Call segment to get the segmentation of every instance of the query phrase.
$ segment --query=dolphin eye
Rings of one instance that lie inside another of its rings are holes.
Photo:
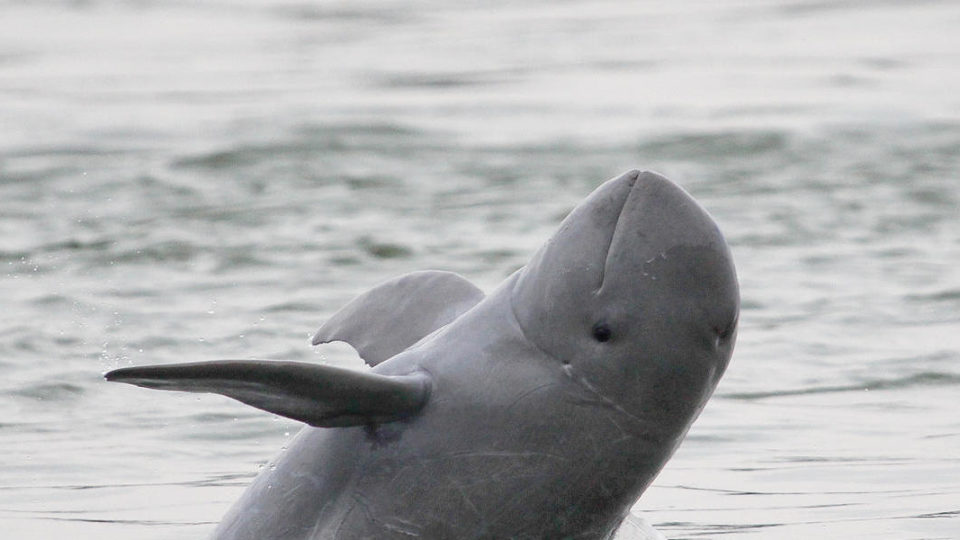
[[[594,325],[592,332],[593,337],[596,341],[601,342],[606,342],[610,340],[612,336],[612,331],[608,325],[602,322]]]

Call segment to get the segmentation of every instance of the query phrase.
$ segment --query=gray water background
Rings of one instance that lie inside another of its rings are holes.
[[[134,364],[231,358],[270,358],[355,364],[348,347],[312,349],[308,336],[352,296],[389,277],[425,267],[458,271],[488,290],[526,261],[572,207],[603,180],[635,167],[658,170],[682,184],[717,218],[736,256],[743,297],[739,342],[728,373],[682,447],[635,509],[670,538],[960,538],[960,4],[950,1],[745,0],[708,2],[592,1],[257,0],[112,2],[0,1],[0,525],[4,538],[178,539],[203,537],[267,459],[279,451],[299,426],[220,397],[156,392],[102,382],[104,370]]]

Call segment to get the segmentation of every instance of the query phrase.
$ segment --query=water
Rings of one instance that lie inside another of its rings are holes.
[[[743,1],[666,3],[627,0],[543,2],[326,1],[112,2],[0,2],[0,370],[0,522],[7,538],[169,539],[204,536],[264,463],[299,427],[223,398],[154,392],[102,382],[101,372],[124,365],[222,358],[269,358],[351,364],[346,348],[310,349],[307,336],[358,291],[415,268],[458,271],[488,290],[523,263],[569,210],[599,182],[634,166],[657,170],[680,182],[711,211],[726,233],[738,264],[743,300],[739,343],[729,371],[700,420],[636,510],[670,538],[865,538],[930,539],[960,537],[960,414],[960,269],[960,6],[954,2]]]

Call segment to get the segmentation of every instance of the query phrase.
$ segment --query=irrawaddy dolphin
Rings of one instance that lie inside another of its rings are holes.
[[[215,529],[215,539],[395,539],[611,538],[638,499],[670,457],[715,388],[731,357],[739,311],[738,280],[729,250],[713,219],[681,188],[656,173],[632,171],[602,184],[562,222],[559,229],[528,263],[487,296],[457,274],[434,271],[417,272],[388,281],[357,297],[318,329],[313,344],[341,341],[351,344],[372,369],[352,370],[316,364],[253,360],[234,360],[123,368],[105,374],[107,379],[158,389],[217,393],[307,424],[271,467],[267,466]]]

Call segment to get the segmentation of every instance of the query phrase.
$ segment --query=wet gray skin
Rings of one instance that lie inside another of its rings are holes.
[[[154,388],[217,393],[309,423],[231,509],[214,534],[216,539],[503,538],[609,538],[666,462],[713,391],[730,358],[735,339],[739,297],[734,265],[724,239],[709,215],[679,187],[655,173],[631,171],[602,185],[574,210],[530,262],[487,297],[461,277],[445,272],[418,272],[382,284],[350,303],[321,328],[313,342],[348,341],[374,369],[362,373],[317,365],[260,361],[225,361],[126,368],[106,374],[108,379]]]

